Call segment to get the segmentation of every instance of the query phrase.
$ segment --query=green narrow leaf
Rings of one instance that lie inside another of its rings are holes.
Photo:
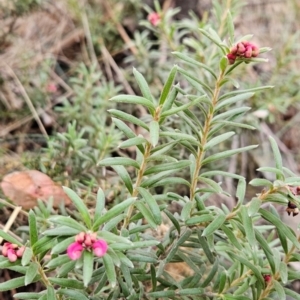
[[[243,114],[251,109],[251,107],[236,107],[238,108],[234,108],[222,113],[218,114],[214,117],[213,118],[212,123],[213,125],[216,121],[225,120],[228,118],[231,118],[237,115]]]
[[[136,198],[129,198],[114,206],[102,216],[98,218],[98,219],[94,221],[93,230],[96,231],[98,230],[99,226],[117,216],[135,202]]]
[[[48,285],[47,288],[47,298],[45,299],[50,300],[57,300],[56,295],[55,297],[55,292],[53,286]]]
[[[273,186],[273,183],[268,180],[259,178],[256,178],[252,180],[249,183],[250,185],[255,186],[264,186],[270,188],[274,187]]]
[[[190,218],[192,207],[193,209],[193,203],[192,201],[188,201],[190,202],[185,203],[181,211],[181,218],[184,222],[185,221]]]
[[[178,94],[178,90],[175,88],[179,86],[177,84],[174,89],[172,89],[167,98],[165,102],[162,107],[161,112],[163,113],[171,109],[172,106]],[[164,122],[165,118],[163,117],[161,117],[159,121],[161,125]]]
[[[117,165],[126,166],[131,166],[138,169],[140,168],[139,164],[134,160],[129,158],[121,157],[112,157],[110,158],[106,158],[102,160],[98,163],[98,166],[113,166]]]
[[[147,125],[144,122],[137,118],[127,113],[115,109],[111,109],[107,111],[112,114],[114,116],[120,119],[124,120],[141,127],[149,131],[149,129]]]
[[[287,288],[284,288],[285,294],[291,297],[296,300],[300,300],[300,295],[299,293],[294,291]]]
[[[221,294],[224,289],[225,285],[227,281],[227,276],[225,271],[223,271],[220,276],[219,286],[218,293]]]
[[[82,219],[88,228],[91,228],[91,218],[88,210],[86,206],[82,200],[74,191],[67,187],[63,187],[64,190],[71,200],[76,207],[82,218]]]
[[[205,183],[206,184],[216,193],[222,193],[223,191],[221,187],[218,183],[211,179],[200,176],[199,178],[198,176],[198,180]]]
[[[16,278],[0,283],[0,292],[6,291],[10,291],[23,286],[25,285],[25,276],[20,277]]]
[[[244,228],[245,229],[246,237],[249,243],[250,247],[252,247],[252,248],[256,246],[256,240],[253,226],[252,219],[249,217],[247,208],[244,206],[243,205],[240,209],[240,211]]]
[[[226,220],[226,216],[224,214],[220,214],[216,216],[215,216],[214,220],[205,228],[202,234],[202,236],[207,236],[213,233],[221,227]]]
[[[26,247],[24,252],[22,256],[21,262],[22,266],[27,266],[31,260],[33,255],[32,249],[30,247]]]
[[[226,20],[228,33],[229,33],[229,40],[232,45],[234,41],[234,25],[233,21],[232,16],[229,10],[227,10]]]
[[[284,262],[280,262],[279,267],[279,272],[281,280],[284,286],[285,285],[286,285],[288,281],[288,273],[287,266]]]
[[[281,171],[282,171],[282,160],[280,152],[277,144],[274,138],[270,136],[269,137],[269,138],[275,161],[276,167],[278,169]],[[281,180],[284,179],[283,176],[278,176],[280,175],[276,174],[276,178],[277,180]]]
[[[162,119],[163,118],[186,110],[190,107],[195,105],[201,101],[203,99],[208,97],[205,95],[202,96],[198,97],[192,101],[188,103],[182,105],[169,109],[161,114]]]
[[[14,294],[14,296],[13,297],[17,299],[28,299],[30,300],[35,299],[39,299],[44,293],[44,291],[40,293],[28,293],[30,292],[18,293]]]
[[[178,243],[174,243],[166,258],[165,259],[166,262],[170,262],[173,258],[176,253],[177,253],[178,249],[184,242],[188,240],[188,239],[192,233],[192,230],[188,228],[182,233],[182,234],[179,238],[177,242]]]
[[[107,254],[105,254],[102,258],[106,273],[108,281],[109,281],[111,287],[113,288],[116,286],[117,282],[115,267],[112,258]]]
[[[242,257],[237,255],[232,252],[229,252],[230,256],[234,258],[233,259],[238,261],[242,264],[246,266],[250,269],[251,269],[254,274],[258,280],[259,280],[262,285],[264,285],[264,280],[262,276],[260,271],[248,260]]]
[[[154,121],[151,121],[149,126],[150,134],[150,140],[153,147],[154,147],[158,144],[159,138],[159,130],[160,132],[159,124],[158,122],[153,120]]]
[[[130,138],[126,140],[121,143],[120,143],[118,147],[122,149],[140,145],[147,143],[147,141],[144,137],[138,136],[136,137]],[[151,132],[151,129],[150,130]]]
[[[286,296],[285,291],[281,284],[278,281],[274,280],[273,281],[273,286],[275,289],[275,290],[277,293],[279,299],[286,299]]]
[[[84,288],[84,284],[76,279],[58,278],[52,277],[48,277],[48,280],[53,284],[57,285],[61,287],[67,288],[78,289],[83,290]]]
[[[37,263],[33,262],[29,265],[29,266],[26,272],[24,281],[24,285],[26,286],[31,283],[33,282],[34,278],[38,275],[38,271],[39,265]]]
[[[73,219],[70,217],[63,216],[57,215],[53,215],[55,216],[51,216],[48,220],[51,222],[62,225],[72,228],[73,228],[79,231],[79,232],[88,230],[86,228],[86,227],[81,224],[77,221]]]
[[[175,217],[174,217],[172,213],[167,210],[164,210],[164,212],[170,220],[176,229],[179,235],[181,231],[180,223],[179,225],[179,223]]]
[[[250,204],[248,208],[248,213],[249,217],[253,217],[258,211],[262,204],[262,201],[258,198],[253,198],[250,203]]]
[[[94,216],[94,220],[98,219],[101,215],[103,210],[105,207],[105,196],[104,192],[100,187],[97,192],[96,202],[96,206]]]
[[[222,134],[209,140],[204,147],[205,152],[206,151],[212,148],[218,144],[223,143],[221,142],[225,141],[234,135],[235,135],[235,132],[229,132]]]
[[[79,290],[63,289],[59,289],[56,294],[68,296],[69,299],[76,300],[90,300],[84,294],[84,293]]]
[[[67,238],[62,240],[62,241],[58,243],[52,248],[51,253],[52,254],[59,254],[67,249],[69,245],[73,242],[74,242],[74,236]]]
[[[133,104],[140,105],[147,107],[153,113],[155,110],[155,108],[152,101],[147,99],[146,98],[134,95],[118,95],[111,98],[110,101],[114,102],[123,103]]]
[[[213,95],[213,91],[212,90],[208,85],[201,81],[197,78],[188,72],[181,68],[178,68],[178,70],[194,87],[200,91],[203,91],[203,88],[206,91],[211,95]]]
[[[247,100],[253,96],[254,96],[254,93],[243,93],[226,99],[224,100],[221,96],[216,106],[215,111],[216,112],[218,111],[222,108],[228,105],[228,106],[232,104],[237,104],[235,103],[242,101],[240,102]]]
[[[156,201],[152,195],[145,189],[141,187],[139,187],[138,190],[143,199],[145,200],[149,207],[151,211],[155,221],[157,225],[160,225],[162,221],[161,214],[159,207]]]
[[[200,67],[200,68],[204,68],[206,70],[217,80],[217,76],[216,75],[212,69],[206,65],[194,59],[187,55],[180,52],[173,52],[171,53],[175,55],[179,58],[183,60],[189,64],[193,66]]]
[[[260,207],[259,212],[262,216],[265,219],[274,225],[278,231],[281,231],[285,237],[286,236],[298,249],[300,248],[300,244],[297,239],[294,232],[286,225],[279,219],[270,212],[261,208]]]
[[[134,193],[133,192],[133,187],[132,182],[130,176],[127,171],[123,166],[112,166],[112,167],[118,174],[123,181],[130,194]]]
[[[238,182],[238,184],[236,192],[236,197],[238,200],[237,206],[241,205],[243,202],[245,197],[246,189],[246,183],[245,179],[240,179]]]
[[[70,261],[70,259],[68,255],[67,254],[58,256],[57,257],[52,259],[46,264],[47,268],[55,268],[61,266],[66,263]]]
[[[241,245],[241,244],[237,239],[233,232],[233,230],[229,228],[225,225],[222,225],[221,228],[223,231],[227,236],[230,241],[238,250],[242,250],[244,248]]]
[[[243,176],[232,173],[221,171],[217,170],[219,171],[208,171],[201,174],[201,177],[206,177],[217,176],[215,175],[221,176],[233,178],[238,179],[246,179]]]
[[[149,87],[143,75],[135,68],[133,68],[133,73],[141,91],[143,96],[144,97],[152,102],[154,102],[154,100]]]
[[[29,212],[28,219],[29,223],[29,227],[30,243],[32,247],[38,240],[38,233],[36,219],[34,212],[31,209]]]
[[[83,283],[85,287],[87,287],[92,277],[93,269],[93,253],[89,251],[84,251],[83,254]]]
[[[158,298],[164,298],[169,299],[167,298],[173,297],[171,298],[172,300],[175,295],[175,291],[173,290],[166,290],[162,291],[154,292],[147,293],[147,296],[151,298],[157,299]]]
[[[200,28],[199,27],[200,32],[204,35],[209,39],[223,51],[224,51],[224,50],[221,44],[222,43],[216,32],[210,28],[211,30],[209,32],[204,29]],[[214,35],[213,33],[214,31]]]
[[[157,228],[157,224],[155,219],[154,218],[151,211],[147,208],[143,202],[136,202],[135,205],[137,208],[142,214],[152,228]]]
[[[216,258],[212,268],[210,272],[205,278],[204,282],[201,285],[202,288],[204,288],[210,284],[211,282],[218,270],[219,265],[219,261],[218,258]]]
[[[226,158],[234,155],[239,153],[251,150],[255,148],[257,148],[258,145],[252,145],[250,146],[244,147],[236,149],[229,150],[217,153],[210,156],[204,159],[202,163],[204,165],[208,163],[214,162],[214,161]]]
[[[102,228],[102,231],[100,232],[105,231],[110,231],[116,228],[117,228],[118,224],[123,221],[126,217],[126,214],[122,213],[124,214],[120,214],[117,216],[108,221]]]
[[[258,242],[260,246],[264,252],[269,263],[273,274],[275,274],[276,270],[275,262],[274,259],[273,252],[266,241],[264,237],[259,231],[255,229],[255,235]]]
[[[222,72],[224,73],[228,65],[228,60],[226,56],[223,56],[220,60],[219,66],[221,71]]]
[[[149,175],[155,173],[159,173],[163,171],[167,171],[176,170],[182,169],[190,165],[192,163],[188,160],[182,160],[178,162],[176,162],[168,163],[154,166],[147,169],[146,170],[144,173],[144,175]]]
[[[163,90],[160,97],[159,101],[159,105],[162,106],[165,102],[168,96],[177,72],[177,68],[179,68],[175,65],[174,65],[171,71],[163,88]]]
[[[2,230],[0,230],[0,237],[4,238],[2,239],[13,244],[17,244],[18,246],[22,246],[22,242],[21,244],[20,241],[10,235]]]
[[[187,224],[185,225],[189,225],[189,226],[198,224],[203,223],[209,222],[213,220],[215,218],[212,215],[208,214],[203,214],[205,215],[190,217],[192,218],[187,219],[185,223]]]
[[[197,231],[199,243],[201,244],[202,248],[210,263],[213,264],[215,262],[215,258],[210,249],[205,237],[202,236],[202,231],[203,230],[199,229]]]

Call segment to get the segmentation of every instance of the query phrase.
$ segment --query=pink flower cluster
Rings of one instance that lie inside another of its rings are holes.
[[[10,262],[14,262],[19,258],[21,258],[24,252],[25,248],[24,246],[18,246],[17,244],[13,244],[9,242],[5,242],[2,249],[2,253],[4,257],[7,257]]]
[[[75,242],[69,245],[67,249],[67,254],[72,260],[76,260],[80,258],[82,253],[84,250],[93,251],[94,255],[101,257],[105,255],[107,251],[108,247],[106,241],[99,239],[97,239],[97,233],[87,233],[81,232],[75,236]]]
[[[259,48],[254,44],[250,42],[246,41],[241,41],[243,42],[240,42],[236,45],[232,47],[231,51],[227,54],[227,58],[228,58],[230,64],[234,64],[235,61],[237,57],[248,58],[257,57],[259,53]]]
[[[154,26],[156,26],[160,23],[161,19],[160,15],[156,12],[151,12],[148,16],[147,18],[150,23]]]

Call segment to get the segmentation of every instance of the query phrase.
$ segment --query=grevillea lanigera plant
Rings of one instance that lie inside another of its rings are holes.
[[[142,106],[147,113],[139,118],[119,109],[110,109],[112,121],[124,136],[120,149],[135,148],[135,159],[126,156],[108,157],[99,161],[97,168],[112,168],[122,183],[122,201],[114,205],[106,206],[106,191],[99,188],[94,207],[87,207],[84,201],[71,189],[64,188],[75,208],[72,216],[51,214],[51,209],[42,204],[34,211],[29,212],[28,239],[21,240],[1,230],[0,234],[5,241],[0,259],[0,267],[19,272],[21,276],[0,284],[0,291],[15,289],[38,281],[43,284],[44,290],[38,293],[18,293],[13,296],[18,299],[95,299],[237,299],[241,300],[286,299],[287,295],[294,299],[300,299],[299,295],[287,287],[291,281],[299,277],[299,273],[288,267],[289,263],[300,259],[300,242],[295,232],[283,222],[272,203],[285,207],[291,218],[298,213],[300,179],[283,166],[279,150],[274,139],[270,137],[269,142],[273,151],[274,166],[260,167],[259,172],[268,172],[274,175],[274,182],[259,178],[252,179],[248,184],[243,176],[227,171],[226,164],[232,156],[254,149],[258,145],[252,145],[226,150],[227,143],[235,133],[241,134],[254,128],[244,122],[244,116],[249,109],[243,106],[243,102],[262,90],[266,93],[270,86],[240,89],[234,76],[236,69],[245,68],[246,64],[266,61],[261,56],[269,48],[260,48],[250,41],[249,35],[235,42],[231,14],[226,11],[224,19],[227,23],[227,36],[221,36],[209,26],[200,28],[201,36],[198,47],[203,53],[189,52],[188,48],[172,54],[179,61],[170,71],[158,98],[154,97],[143,75],[134,68],[133,75],[140,89],[140,96],[130,95],[120,95],[112,98],[111,102]],[[161,28],[165,25],[165,15],[161,12],[149,18],[152,25]],[[235,191],[223,191],[221,180],[231,177],[235,183]],[[256,187],[259,192],[251,199],[244,198],[249,184]],[[221,203],[225,197],[236,199],[233,209]],[[212,198],[217,199],[214,206],[210,203]],[[181,268],[188,270],[181,275]],[[170,271],[173,265],[180,266]]]

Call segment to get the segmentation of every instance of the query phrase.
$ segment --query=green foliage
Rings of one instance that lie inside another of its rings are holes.
[[[168,55],[177,62],[164,76],[164,84],[153,92],[154,87],[146,71],[133,69],[133,77],[141,95],[116,95],[118,90],[108,85],[104,79],[100,88],[96,86],[102,74],[81,66],[80,73],[83,78],[72,80],[76,94],[72,100],[74,105],[67,102],[61,109],[62,117],[70,122],[66,132],[49,142],[50,161],[60,159],[75,170],[76,176],[80,171],[92,178],[95,165],[100,171],[110,167],[116,172],[122,190],[120,202],[109,207],[104,204],[108,192],[98,188],[93,210],[71,188],[64,188],[74,207],[71,216],[53,215],[51,206],[29,212],[29,233],[22,261],[10,262],[4,257],[0,256],[0,266],[21,273],[21,277],[0,284],[0,291],[14,289],[40,280],[46,290],[39,293],[19,293],[14,296],[19,299],[106,299],[248,299],[258,300],[269,299],[274,291],[281,300],[287,295],[295,299],[300,298],[285,286],[299,274],[288,267],[290,261],[299,261],[300,242],[294,231],[282,221],[272,203],[284,206],[291,203],[298,209],[300,201],[294,188],[300,186],[300,179],[284,167],[279,149],[274,138],[269,138],[275,166],[265,166],[257,170],[274,174],[274,181],[255,177],[248,184],[244,176],[229,171],[226,165],[231,158],[255,149],[258,145],[249,145],[231,149],[226,147],[235,135],[243,135],[239,128],[254,129],[244,122],[250,108],[243,103],[257,93],[270,91],[271,86],[250,87],[246,89],[236,89],[237,82],[233,75],[245,66],[241,63],[262,62],[262,58],[242,58],[230,66],[226,56],[237,41],[232,23],[239,2],[234,0],[231,14],[215,1],[215,17],[218,22],[211,24],[200,24],[200,31],[194,23],[177,22],[169,24],[177,10],[162,11],[156,1],[156,9],[160,14],[161,22],[154,28],[144,22],[162,40],[167,37]],[[104,256],[94,256],[91,250],[85,250],[79,259],[73,262],[65,252],[74,241],[74,235],[81,233],[94,233],[109,244]],[[169,267],[179,262],[191,271],[180,279],[169,271]],[[233,208],[209,201],[217,196],[237,199]],[[236,183],[233,191],[226,191],[221,181],[227,178],[235,179]],[[245,198],[250,185],[262,187],[261,191],[251,199]],[[126,108],[133,105],[142,108],[144,115],[134,116]],[[110,155],[117,145],[128,152],[117,157]],[[181,208],[175,213],[168,204],[173,200]],[[1,230],[0,236],[13,243],[15,239]],[[112,126],[103,116],[108,108],[112,118]],[[167,223],[167,231],[160,237],[156,232]],[[126,155],[133,147],[135,158]],[[176,185],[186,186],[182,194]],[[185,47],[180,44],[182,36],[187,38],[184,42]]]

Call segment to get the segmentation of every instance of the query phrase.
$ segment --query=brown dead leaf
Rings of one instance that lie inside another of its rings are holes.
[[[23,209],[28,209],[32,208],[37,205],[37,200],[40,199],[46,202],[51,197],[53,197],[53,206],[56,207],[61,203],[64,202],[65,205],[69,205],[71,201],[65,193],[60,185],[52,181],[52,179],[47,175],[36,170],[30,170],[26,171],[14,172],[5,176],[2,181],[0,185],[3,191],[4,195],[10,199],[15,205],[23,206]]]

